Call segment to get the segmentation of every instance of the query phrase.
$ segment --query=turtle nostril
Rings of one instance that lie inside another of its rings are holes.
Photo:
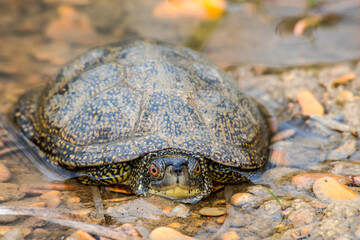
[[[181,175],[182,171],[182,169],[175,169],[173,170],[175,175]]]

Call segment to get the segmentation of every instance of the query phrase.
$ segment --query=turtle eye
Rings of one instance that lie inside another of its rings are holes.
[[[200,174],[201,168],[199,163],[198,162],[194,169],[194,174],[196,175]]]
[[[155,177],[158,176],[159,172],[159,169],[153,164],[151,164],[149,170],[150,170],[150,174]]]

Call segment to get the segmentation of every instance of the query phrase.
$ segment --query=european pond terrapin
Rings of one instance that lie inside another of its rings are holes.
[[[79,180],[86,184],[126,184],[134,194],[142,195],[154,194],[186,202],[195,202],[211,193],[214,182],[225,184],[245,181],[265,165],[267,159],[269,131],[263,118],[253,101],[239,90],[235,82],[227,77],[221,70],[196,52],[186,48],[153,41],[133,40],[119,42],[95,48],[80,56],[62,68],[54,78],[43,88],[28,92],[20,98],[13,111],[12,120],[26,138],[36,145],[37,151],[43,155],[45,162],[59,168],[65,168],[75,173]]]

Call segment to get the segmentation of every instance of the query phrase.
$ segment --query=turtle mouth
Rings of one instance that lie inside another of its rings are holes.
[[[198,196],[200,193],[198,186],[187,186],[176,184],[172,185],[159,188],[151,187],[150,186],[149,193],[158,195],[164,197],[174,199],[179,199],[193,197]]]

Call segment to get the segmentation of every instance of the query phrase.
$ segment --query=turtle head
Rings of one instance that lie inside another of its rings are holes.
[[[150,153],[136,163],[139,166],[134,166],[132,171],[131,187],[134,192],[139,195],[153,194],[183,202],[193,203],[210,194],[212,189],[212,181],[209,176],[206,161],[202,156],[188,153],[182,150],[167,149],[159,152]]]

